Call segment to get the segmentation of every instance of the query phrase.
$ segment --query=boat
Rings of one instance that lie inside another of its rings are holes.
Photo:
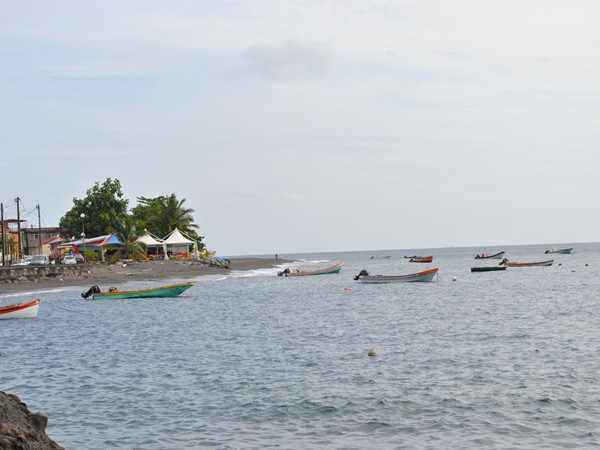
[[[475,256],[475,259],[500,259],[504,258],[505,252],[503,251],[490,255],[486,255],[485,253],[479,254]]]
[[[552,265],[554,260],[541,261],[535,262],[512,262],[508,261],[505,257],[500,264],[501,266],[514,267],[523,267],[546,266],[550,266]]]
[[[120,299],[143,298],[155,298],[159,297],[163,298],[174,297],[178,296],[196,284],[196,282],[185,282],[187,283],[182,283],[146,289],[123,291],[119,291],[117,288],[111,287],[108,291],[102,292],[97,285],[93,286],[86,292],[81,294],[82,298],[103,299]]]
[[[476,267],[471,267],[471,272],[480,272],[497,271],[501,271],[506,270],[507,266],[502,266],[498,265],[500,266],[496,266]]]
[[[342,262],[333,266],[321,269],[318,269],[310,271],[299,271],[301,270],[291,271],[288,267],[284,270],[277,273],[278,276],[294,277],[299,276],[317,275],[328,274],[334,274],[339,273],[344,263]]]
[[[29,302],[13,304],[2,306],[0,306],[0,319],[32,318],[37,317],[40,300],[36,298],[36,300]]]
[[[411,256],[406,256],[405,254],[404,258],[407,259],[420,259],[424,258],[423,256],[419,256],[415,255]]]
[[[384,256],[371,256],[370,260],[371,259],[388,259],[392,256],[390,255],[386,255]]]
[[[366,270],[362,270],[358,275],[354,277],[354,280],[362,283],[375,284],[393,283],[416,282],[430,282],[438,272],[440,268],[434,268],[425,271],[403,275],[370,275]]]
[[[573,248],[567,248],[559,249],[553,248],[545,251],[545,254],[549,254],[553,253],[560,254],[571,254]]]
[[[433,256],[429,256],[425,257],[414,257],[409,259],[409,262],[416,263],[431,263],[433,259]]]

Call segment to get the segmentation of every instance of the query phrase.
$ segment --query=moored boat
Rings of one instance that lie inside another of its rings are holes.
[[[501,271],[506,270],[507,266],[489,266],[485,267],[471,267],[471,272],[482,272],[497,271]]]
[[[32,318],[37,317],[40,300],[36,298],[36,300],[29,302],[0,306],[0,319]]]
[[[342,262],[332,266],[325,268],[307,271],[299,271],[301,270],[292,271],[288,268],[282,271],[278,272],[278,276],[294,277],[299,276],[319,275],[326,274],[334,274],[339,273],[344,263]]]
[[[487,255],[484,253],[479,254],[475,256],[475,259],[501,259],[504,257],[505,253],[506,252],[502,251],[491,255]]]
[[[440,268],[434,268],[425,271],[403,275],[370,275],[366,270],[362,270],[358,275],[354,277],[354,280],[364,283],[377,284],[392,283],[415,282],[430,282],[438,272]]]
[[[514,267],[523,267],[546,266],[550,266],[552,265],[554,260],[541,261],[533,262],[513,262],[509,261],[505,258],[500,264],[501,266]]]
[[[371,256],[370,260],[371,259],[388,259],[392,256],[390,255],[385,255],[383,256]]]
[[[560,254],[571,254],[573,248],[565,248],[559,249],[553,248],[545,251],[545,254],[549,254],[553,253]]]
[[[97,285],[93,286],[86,292],[81,294],[84,299],[90,297],[93,299],[120,299],[143,298],[155,298],[159,297],[164,298],[174,297],[178,296],[196,284],[196,282],[185,282],[187,283],[182,283],[158,287],[146,289],[123,291],[111,287],[108,291],[102,292]]]
[[[433,256],[427,256],[425,257],[420,257],[416,258],[414,257],[410,259],[409,258],[409,262],[416,263],[431,263],[433,259]]]

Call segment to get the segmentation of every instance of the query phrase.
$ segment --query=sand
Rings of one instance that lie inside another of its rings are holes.
[[[131,281],[158,281],[173,278],[185,279],[211,275],[218,275],[227,274],[233,271],[253,270],[276,267],[291,262],[283,259],[267,258],[232,258],[229,268],[211,267],[196,262],[176,261],[128,262],[113,264],[88,264],[80,275],[66,276],[51,278],[45,277],[34,280],[23,280],[15,282],[0,284],[0,293],[48,289],[63,286],[79,286],[88,288],[93,285],[98,285],[103,291],[112,286],[116,286]]]

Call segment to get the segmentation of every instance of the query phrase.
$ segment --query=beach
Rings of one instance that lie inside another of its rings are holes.
[[[110,264],[87,264],[83,266],[80,274],[51,277],[41,277],[34,279],[24,279],[0,284],[0,293],[18,292],[28,290],[38,290],[49,289],[64,286],[77,286],[88,287],[96,284],[103,290],[107,290],[111,286],[115,286],[132,281],[145,281],[178,278],[193,278],[211,275],[225,275],[233,271],[243,271],[272,268],[290,261],[273,258],[240,258],[230,258],[230,263],[228,268],[212,266],[193,261],[186,261],[174,260],[141,262],[129,261]]]

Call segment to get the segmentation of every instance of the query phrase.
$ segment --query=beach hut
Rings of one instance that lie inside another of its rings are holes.
[[[149,250],[153,248],[154,252],[147,253],[147,256],[154,257],[155,254],[157,258],[158,257],[162,257],[166,260],[168,260],[167,249],[166,245],[164,241],[154,236],[145,229],[145,234],[137,238],[137,241],[142,243],[146,245]],[[158,250],[162,250],[162,256],[160,251]]]
[[[166,244],[168,251],[173,255],[185,258],[189,258],[190,248],[191,246],[193,249],[194,258],[198,260],[198,253],[196,243],[194,240],[189,239],[182,234],[176,227],[172,232],[167,235],[163,240],[164,244]]]

